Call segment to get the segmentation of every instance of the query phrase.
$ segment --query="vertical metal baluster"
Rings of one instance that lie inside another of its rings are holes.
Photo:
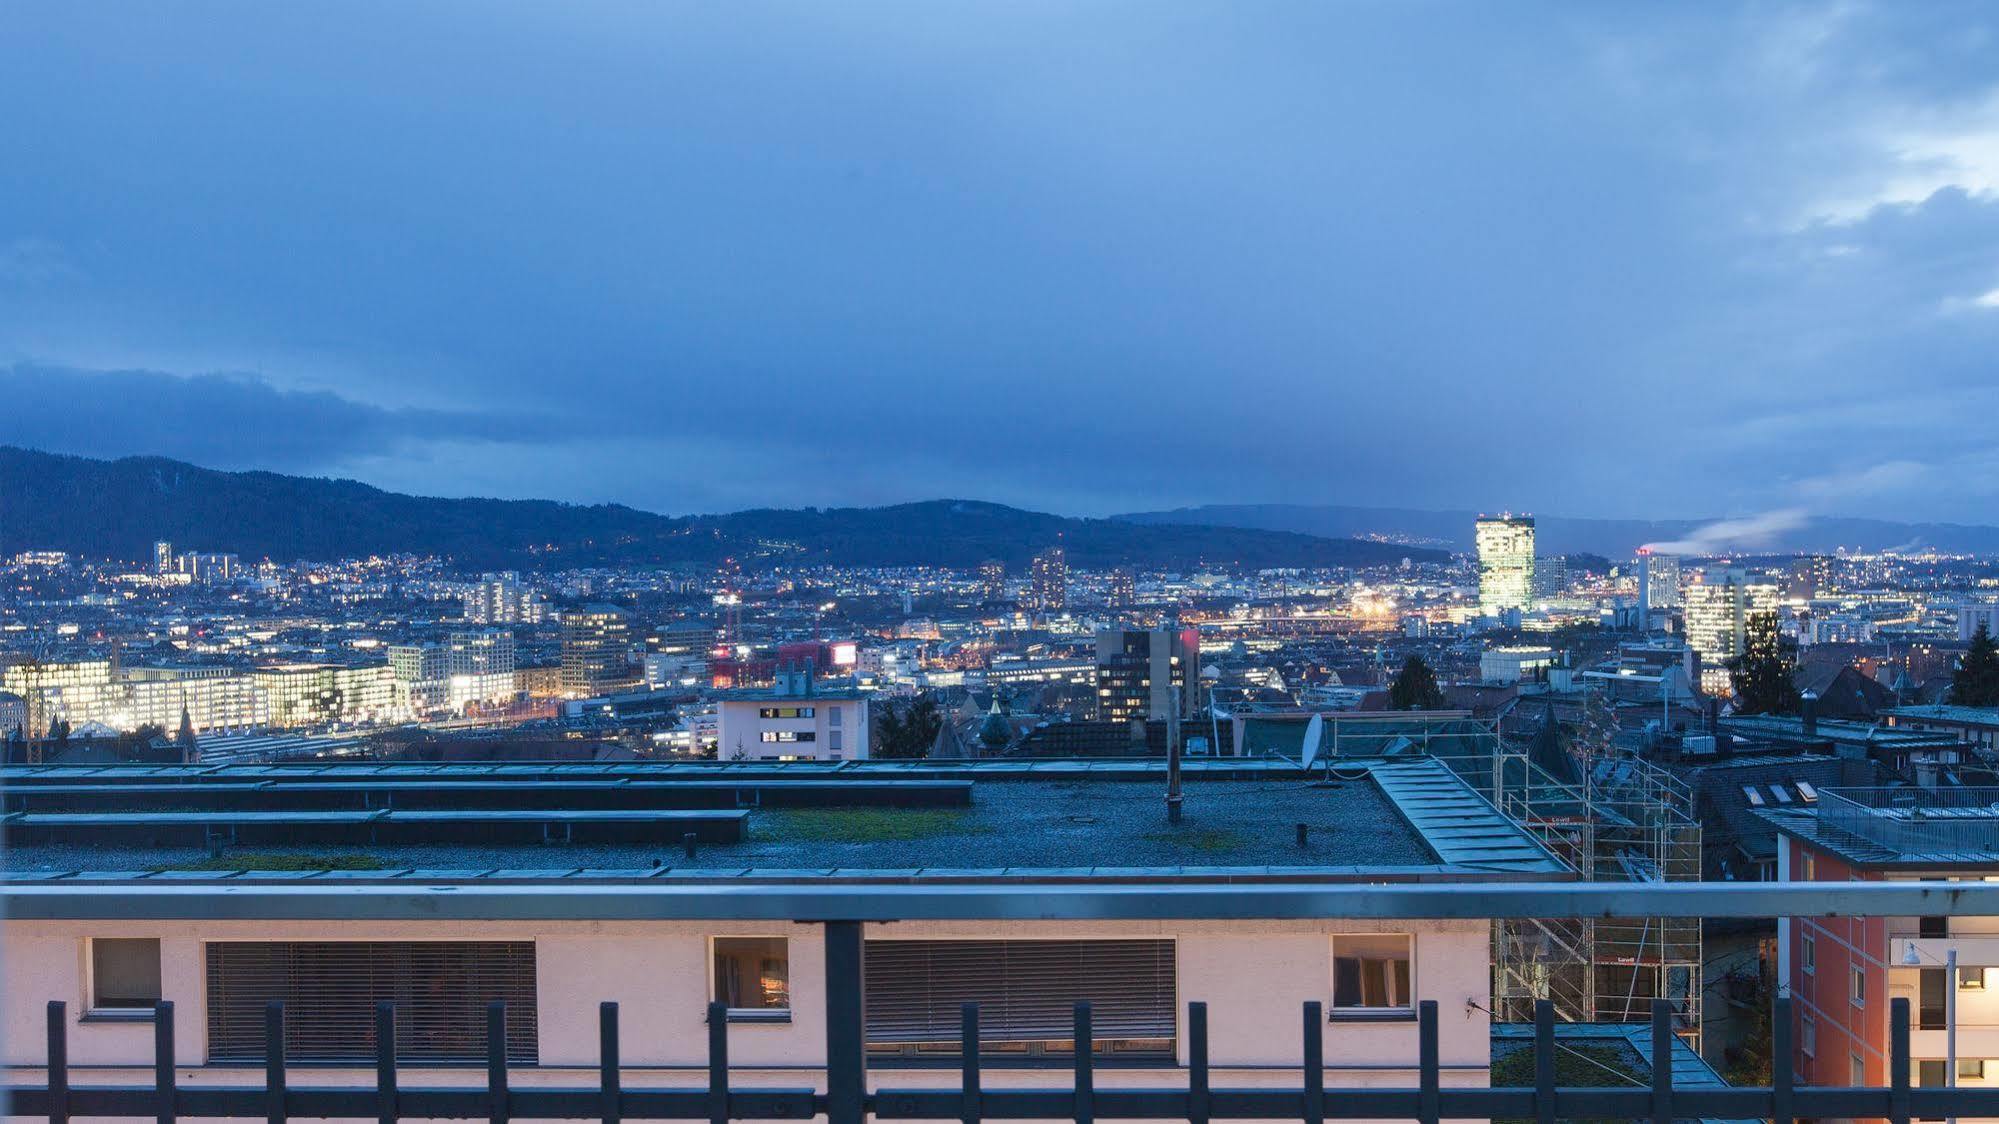
[[[1438,1124],[1440,1116],[1440,1061],[1438,1015],[1438,1006],[1436,1000],[1422,1000],[1418,1006],[1419,1053],[1419,1124]]]
[[[284,1007],[282,1001],[274,1000],[267,1003],[265,1012],[267,1124],[285,1124],[287,1117],[285,1104],[287,1087],[286,1056],[284,1036]]]
[[[600,1036],[600,1117],[604,1124],[619,1124],[622,1116],[619,1029],[619,1007],[615,1001],[600,1002],[599,1032]]]
[[[827,1049],[827,1124],[864,1124],[867,1106],[864,1010],[865,952],[861,923],[857,921],[832,921],[824,923]]]
[[[1909,1000],[1903,996],[1891,1000],[1890,1021],[1891,1039],[1890,1074],[1890,1120],[1895,1124],[1908,1124],[1910,1117],[1910,1052]]]
[[[1673,1029],[1671,1004],[1662,999],[1655,999],[1652,1004],[1651,1062],[1652,1070],[1652,1112],[1654,1124],[1672,1124],[1673,1116],[1671,1105],[1673,1097],[1672,1066]]]
[[[962,1102],[960,1124],[982,1124],[982,1088],[980,1062],[979,1004],[966,1001],[961,1008],[961,1084]]]
[[[1554,1124],[1556,1117],[1556,1078],[1554,1034],[1554,1006],[1551,1000],[1543,999],[1535,1001],[1534,1018],[1535,1107],[1537,1124]]]
[[[1208,1124],[1210,1117],[1210,1083],[1207,1008],[1203,1000],[1188,1003],[1189,1047],[1189,1088],[1188,1119],[1191,1124]]]
[[[1073,1058],[1074,1062],[1073,1118],[1077,1124],[1093,1124],[1094,1118],[1093,1052],[1094,1048],[1090,1003],[1086,1001],[1074,1004]]]
[[[1795,1086],[1794,1059],[1793,1014],[1791,997],[1786,996],[1774,999],[1773,1026],[1772,1124],[1794,1124],[1792,1093]]]
[[[62,1001],[50,1001],[47,1005],[47,1056],[48,1118],[51,1124],[67,1124],[69,1117],[68,1101],[69,1081],[67,1051],[67,1025],[66,1004]]]
[[[156,1124],[174,1124],[176,1117],[174,1010],[172,1000],[159,1000],[154,1006]]]
[[[1303,1072],[1304,1109],[1302,1120],[1307,1124],[1324,1124],[1324,1104],[1323,1005],[1318,1001],[1309,1001],[1303,1004]]]
[[[713,1000],[708,1006],[708,1071],[709,1117],[710,1124],[727,1124],[729,1119],[728,1104],[728,1009],[725,1003]]]
[[[397,1124],[399,1119],[396,1021],[394,1004],[389,1001],[377,1002],[375,1013],[376,1057],[376,1074],[378,1109],[378,1124]]]
[[[489,1004],[487,1014],[487,1053],[489,1120],[494,1124],[505,1124],[510,1118],[506,1022],[507,1009],[504,1001],[496,1000]]]

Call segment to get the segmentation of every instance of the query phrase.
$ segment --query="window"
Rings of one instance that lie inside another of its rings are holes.
[[[1857,1054],[1850,1054],[1850,1086],[1867,1086],[1865,1065],[1861,1056]]]
[[[1940,1030],[1945,1028],[1946,999],[1946,971],[1941,968],[1924,968],[1919,971],[1918,1008],[1918,1029],[1929,1030]]]
[[[1816,1021],[1811,1015],[1804,1015],[1801,1019],[1800,1044],[1802,1053],[1807,1057],[1813,1057],[1816,1053]]]
[[[1807,848],[1800,846],[1800,867],[1799,880],[1806,881],[1814,881],[1816,876],[1816,869],[1815,854]]]
[[[761,741],[768,743],[814,742],[817,738],[814,731],[799,731],[783,730],[773,731],[767,730],[761,732]]]
[[[865,957],[865,1027],[871,1054],[945,1058],[959,1054],[962,1003],[980,1002],[981,1053],[1025,1057],[1073,1054],[1073,1004],[1081,999],[1091,1002],[1093,1038],[1098,1052],[1172,1059],[1177,1022],[1175,944],[1170,940],[869,940]]]
[[[1763,796],[1754,786],[1746,785],[1741,788],[1751,807],[1762,807],[1765,803]]]
[[[1788,804],[1792,802],[1791,796],[1781,784],[1771,784],[1769,788],[1777,803],[1782,804]]]
[[[844,708],[837,706],[828,708],[828,725],[832,727],[840,727],[843,723],[843,716]]]
[[[843,731],[835,729],[829,731],[829,742],[828,749],[834,752],[840,752],[843,748]]]
[[[1957,1076],[1960,1081],[1969,1080],[1977,1080],[1982,1081],[1986,1075],[1986,1061],[1982,1059],[1960,1059],[1957,1064]]]
[[[1941,939],[1949,936],[1949,918],[1945,916],[1919,917],[1919,937],[1927,939]]]
[[[1333,937],[1333,1014],[1338,1015],[1405,1013],[1414,1008],[1411,993],[1411,936],[1404,934],[1344,935]]]
[[[1866,974],[1864,967],[1854,966],[1850,970],[1850,1001],[1857,1006],[1865,1006]]]
[[[767,707],[759,709],[759,717],[765,719],[779,719],[812,718],[815,714],[815,709],[811,707]]]
[[[285,1042],[289,1061],[307,1063],[366,1063],[375,1058],[374,1007],[380,1001],[397,1004],[397,1057],[414,1064],[479,1064],[486,1056],[486,1008],[495,999],[507,1003],[506,1054],[514,1063],[533,1064],[538,1060],[535,945],[531,942],[213,942],[207,945],[207,1009],[210,1063],[260,1063],[264,1057],[264,1011],[270,1000],[283,1001],[286,1011]]]
[[[1982,968],[1959,968],[1958,973],[1958,986],[1960,990],[1984,990],[1986,986],[1986,970]]]
[[[727,1006],[731,1018],[744,1021],[789,1019],[788,941],[780,937],[716,937],[713,942],[713,998]]]
[[[1818,794],[1814,786],[1808,782],[1800,780],[1795,782],[1797,788],[1805,803],[1816,803],[1818,799]]]
[[[1816,962],[1816,944],[1815,937],[1810,933],[1801,934],[1800,961],[1802,971],[1807,974],[1815,974]]]
[[[89,941],[90,971],[90,1012],[95,1013],[150,1013],[162,996],[159,940],[147,938],[97,938]]]
[[[1921,1087],[1943,1087],[1946,1083],[1946,1062],[1942,1060],[1918,1060],[1917,1085]]]

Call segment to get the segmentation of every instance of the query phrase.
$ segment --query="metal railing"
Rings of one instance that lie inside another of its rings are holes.
[[[1206,1005],[1188,1003],[1186,1087],[1098,1088],[1090,1003],[1075,1004],[1072,1076],[1065,1085],[1029,1089],[984,1087],[978,1004],[963,1005],[958,1088],[867,1088],[864,1053],[852,1026],[830,1039],[826,1089],[732,1085],[726,1006],[709,1005],[707,1079],[705,1088],[627,1089],[622,1084],[617,1003],[600,1004],[598,1081],[593,1085],[517,1088],[510,1084],[504,1003],[488,1006],[484,1086],[406,1087],[395,1053],[397,1012],[389,1002],[376,1007],[374,1086],[292,1086],[287,1066],[282,1003],[267,1006],[265,1077],[260,1085],[183,1085],[178,1082],[172,1002],[160,1002],[154,1014],[154,1081],[150,1085],[76,1086],[67,1059],[68,1012],[63,1001],[49,1002],[46,1082],[0,1089],[7,1115],[45,1118],[56,1124],[84,1117],[151,1117],[160,1124],[186,1119],[373,1118],[385,1124],[408,1119],[447,1118],[601,1120],[801,1120],[823,1115],[833,1124],[860,1124],[864,1119],[977,1121],[1040,1118],[1076,1120],[1179,1119],[1199,1124],[1221,1119],[1327,1120],[1395,1117],[1433,1124],[1444,1119],[1530,1118],[1540,1124],[1573,1118],[1623,1118],[1665,1124],[1684,1118],[1766,1119],[1778,1124],[1814,1117],[1879,1117],[1898,1124],[1920,1119],[1999,1114],[1999,1089],[1912,1087],[1907,999],[1892,1001],[1889,1085],[1881,1087],[1797,1086],[1793,1073],[1790,999],[1777,999],[1772,1086],[1675,1088],[1671,1055],[1675,1044],[1670,1005],[1658,1001],[1652,1011],[1648,1088],[1581,1088],[1556,1086],[1556,1026],[1552,1004],[1542,1000],[1535,1011],[1533,1086],[1499,1088],[1442,1088],[1436,1001],[1419,1003],[1416,1088],[1327,1088],[1326,1083],[1321,1003],[1303,1003],[1299,1083],[1290,1088],[1217,1088],[1212,1085]]]
[[[1944,861],[1991,860],[1999,856],[1999,787],[1958,787],[1954,788],[1832,788],[1819,790],[1818,813],[1820,824],[1911,857],[1929,857]]]

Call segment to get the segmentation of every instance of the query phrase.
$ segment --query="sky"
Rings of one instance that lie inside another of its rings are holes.
[[[11,0],[0,14],[0,373],[0,442],[93,456],[161,454],[212,466],[352,477],[401,491],[625,503],[670,514],[961,497],[1083,515],[1211,503],[1334,503],[1683,518],[1805,513],[1999,523],[1999,8],[1984,3],[1511,4],[1392,2],[574,2],[129,4]]]

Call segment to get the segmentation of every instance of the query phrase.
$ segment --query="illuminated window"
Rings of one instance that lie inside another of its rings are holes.
[[[1404,934],[1337,935],[1333,939],[1333,1006],[1335,1014],[1356,1014],[1406,1012],[1414,1007],[1411,986],[1411,936]]]
[[[1960,968],[1958,972],[1958,987],[1962,990],[1984,990],[1986,986],[1986,970],[1980,966],[1975,968]]]
[[[790,1014],[788,940],[781,937],[718,937],[713,939],[713,999],[728,1006],[731,1018],[749,1020],[760,1019],[788,1019]]]
[[[1984,1080],[1986,1073],[1986,1061],[1982,1059],[1959,1059],[1958,1064],[1958,1080]]]

